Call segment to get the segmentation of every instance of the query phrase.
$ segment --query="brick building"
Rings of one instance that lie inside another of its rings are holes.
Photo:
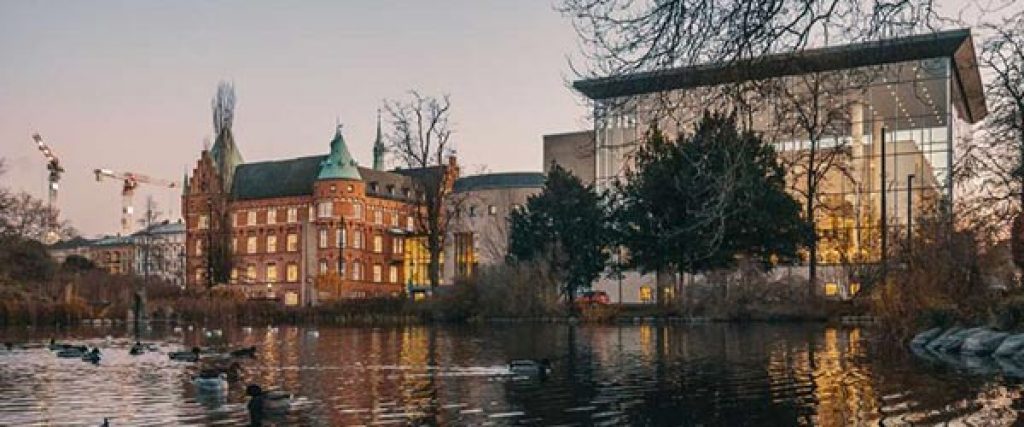
[[[327,299],[396,295],[406,290],[414,263],[405,262],[423,250],[417,247],[414,213],[418,196],[417,178],[429,170],[417,169],[384,171],[381,166],[384,152],[378,119],[377,139],[374,146],[374,168],[359,167],[349,152],[339,125],[330,144],[330,154],[245,164],[228,128],[220,135],[211,149],[202,152],[195,168],[186,180],[182,209],[186,223],[186,286],[193,287],[212,283],[213,264],[219,262],[207,251],[219,239],[228,240],[226,268],[230,268],[229,287],[240,290],[250,297],[275,299],[287,305],[310,304]],[[458,174],[455,158],[451,158],[447,166],[428,169],[433,172]]]

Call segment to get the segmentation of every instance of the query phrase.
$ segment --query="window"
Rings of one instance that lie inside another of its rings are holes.
[[[337,247],[340,248],[344,248],[345,246],[345,231],[343,227],[344,226],[339,226],[339,227],[336,231],[336,239]]]
[[[362,205],[357,203],[353,205],[353,217],[357,219],[361,219],[362,217]]]
[[[318,247],[322,249],[327,248],[328,244],[328,236],[327,229],[320,229],[318,233]]]
[[[278,279],[278,275],[277,268],[276,264],[271,263],[266,265],[266,282],[276,282]]]
[[[287,209],[287,219],[288,223],[294,223],[298,222],[297,214],[298,212],[297,208],[293,207],[291,207]]]
[[[267,212],[267,217],[266,224],[271,225],[272,225],[276,224],[277,220],[277,209],[269,209]]]
[[[295,292],[290,291],[285,293],[285,304],[288,306],[294,306],[298,305],[298,294]]]
[[[195,255],[198,256],[202,256],[203,250],[202,244],[202,240],[196,240],[195,243]]]
[[[198,218],[198,228],[201,229],[208,229],[209,227],[209,216],[205,214],[200,214]]]
[[[322,201],[318,203],[317,214],[319,218],[329,218],[333,216],[333,201]]]
[[[389,267],[389,282],[392,283],[399,283],[398,274],[398,270],[399,272],[397,265],[392,265],[390,266]]]
[[[512,204],[511,207],[511,211],[513,212],[517,212],[521,210],[522,209],[522,205],[518,204]]]
[[[353,248],[356,249],[362,249],[362,232],[357,230],[353,234]]]
[[[200,283],[203,282],[203,278],[204,274],[203,268],[197,268],[195,271],[195,278],[196,282]]]
[[[374,235],[373,238],[373,251],[376,253],[382,253],[383,251],[383,236],[379,235]]]
[[[233,267],[231,270],[230,275],[230,279],[232,283],[236,283],[238,279],[238,269]]]
[[[252,254],[257,252],[257,237],[255,236],[250,236],[248,237],[247,238],[247,253]]]
[[[275,253],[277,249],[276,246],[276,235],[270,235],[266,236],[266,252],[271,253]]]
[[[297,235],[293,233],[289,233],[286,237],[286,250],[289,252],[294,252],[298,250],[298,240]]]
[[[835,296],[839,294],[839,288],[837,284],[829,282],[830,283],[826,283],[824,288],[826,297],[827,296]]]
[[[639,290],[639,295],[638,295],[640,302],[645,303],[650,303],[654,301],[653,288],[650,286],[641,286]]]
[[[394,237],[392,240],[392,253],[396,255],[399,255],[403,253],[402,243],[402,239],[399,237]]]
[[[328,271],[328,264],[326,260],[321,259],[318,265],[318,269],[319,275],[326,275]]]
[[[256,267],[254,264],[249,264],[246,268],[246,280],[249,282],[253,282],[255,281],[257,276]]]
[[[467,277],[473,274],[476,268],[477,261],[475,256],[474,235],[470,232],[465,233],[456,233],[454,236],[456,275],[458,277]]]
[[[346,190],[346,191],[350,193],[354,191],[354,187],[351,185],[347,185]]]
[[[353,263],[352,268],[352,280],[361,280],[362,278],[361,263],[357,261]]]
[[[411,215],[407,217],[406,225],[406,229],[410,232],[414,230],[414,222],[413,215],[412,217]]]
[[[374,223],[377,224],[383,224],[383,212],[378,209],[374,211]]]
[[[399,227],[399,216],[397,212],[392,212],[390,215],[391,222],[391,226],[396,228]]]
[[[242,210],[236,214],[235,220],[235,224],[236,226],[240,226],[244,225],[245,212],[246,211]]]
[[[372,267],[373,278],[373,282],[376,283],[380,283],[382,280],[382,266],[379,264],[374,264]]]
[[[288,282],[294,282],[298,281],[298,265],[294,263],[289,263],[286,268],[286,278]]]
[[[468,216],[471,217],[471,218],[476,216],[476,206],[474,205],[470,205],[468,208]]]
[[[493,205],[489,205],[488,208],[488,214],[492,216],[496,215],[497,213],[497,206]]]
[[[233,237],[231,241],[231,248],[230,248],[232,253],[238,253],[238,239],[237,237]]]
[[[247,224],[250,225],[255,225],[257,224],[256,215],[256,211],[251,210],[247,212]]]

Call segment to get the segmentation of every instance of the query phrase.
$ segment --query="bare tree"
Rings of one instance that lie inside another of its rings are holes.
[[[387,136],[389,151],[395,155],[407,174],[413,177],[417,187],[415,217],[417,229],[425,238],[429,256],[428,277],[432,289],[440,284],[440,257],[444,247],[450,222],[454,215],[449,214],[448,209],[460,209],[451,196],[454,182],[458,175],[454,160],[454,151],[451,140],[452,131],[450,122],[451,104],[448,94],[438,97],[425,96],[416,91],[409,91],[409,100],[385,100],[385,107],[391,128]]]

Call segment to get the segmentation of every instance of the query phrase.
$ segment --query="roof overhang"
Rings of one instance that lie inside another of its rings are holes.
[[[954,79],[961,94],[964,116],[971,124],[981,120],[987,113],[982,84],[969,28],[934,33],[838,46],[804,50],[799,52],[771,55],[737,62],[706,64],[618,76],[580,80],[573,82],[573,88],[593,100],[598,100],[756,80],[818,72],[832,71],[915,60],[947,57],[954,63]]]

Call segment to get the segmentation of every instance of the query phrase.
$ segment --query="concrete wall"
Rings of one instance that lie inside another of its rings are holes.
[[[586,184],[594,183],[596,162],[595,157],[595,134],[592,130],[548,135],[543,135],[543,161],[542,170],[547,171],[553,162],[568,170],[581,179]]]

